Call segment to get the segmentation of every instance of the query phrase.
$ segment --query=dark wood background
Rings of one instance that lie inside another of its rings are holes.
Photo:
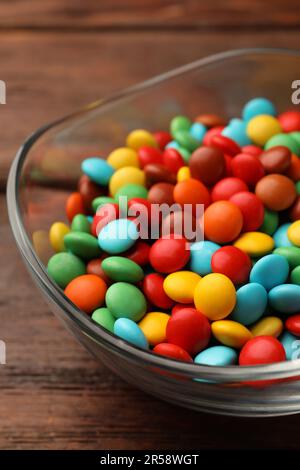
[[[266,419],[238,419],[206,415],[177,408],[150,397],[126,384],[93,360],[68,334],[49,311],[28,276],[16,251],[7,220],[4,191],[8,168],[16,150],[25,137],[38,126],[118,89],[203,56],[231,48],[264,46],[300,48],[300,0],[226,0],[176,0],[68,0],[1,0],[0,5],[0,78],[7,82],[7,104],[0,107],[0,255],[1,264],[0,285],[0,338],[7,342],[7,365],[0,367],[0,449],[119,449],[258,448],[299,448],[298,430],[300,425],[300,416]]]

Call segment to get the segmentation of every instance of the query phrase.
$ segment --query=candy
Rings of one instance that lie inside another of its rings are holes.
[[[285,257],[277,254],[271,254],[261,258],[261,259],[256,262],[251,271],[250,276],[250,282],[257,283],[261,284],[267,291],[271,290],[275,286],[285,283],[288,277],[289,273],[289,265]]]
[[[129,184],[135,184],[145,186],[145,175],[144,171],[134,167],[126,166],[128,167],[123,167],[119,169],[114,173],[110,179],[109,184],[109,188],[110,194],[114,197],[118,190],[123,186]]]
[[[49,240],[52,247],[56,252],[61,252],[66,250],[64,243],[64,239],[65,235],[69,233],[70,229],[65,223],[61,222],[54,222],[50,228],[49,233]]]
[[[102,306],[105,296],[107,288],[105,282],[99,277],[95,275],[91,274],[84,274],[73,279],[66,287],[64,292],[67,297],[79,308],[85,312],[89,314],[93,312],[96,308]]]
[[[263,97],[257,97],[247,102],[242,111],[242,115],[244,120],[247,121],[258,115],[267,115],[276,116],[276,109],[273,103],[269,100]]]
[[[300,336],[300,314],[296,314],[291,316],[286,320],[285,325],[286,329],[291,333],[296,336]]]
[[[259,157],[260,161],[262,164],[266,173],[270,174],[271,173],[281,173],[279,174],[285,173],[288,169],[290,165],[291,161],[291,152],[287,147],[283,146],[275,146],[261,153]]]
[[[283,175],[277,174],[271,174],[262,178],[257,184],[255,189],[255,193],[263,203],[268,209],[273,210],[280,211],[289,208],[293,203],[296,197],[296,191],[295,186],[291,179]]]
[[[293,269],[300,265],[300,248],[291,246],[289,247],[281,247],[277,248],[274,250],[274,254],[278,254],[284,256],[287,260],[291,269]]]
[[[83,232],[69,232],[64,238],[64,242],[66,249],[70,251],[74,254],[84,259],[88,260],[99,256],[101,252],[96,238],[91,235],[91,234]]]
[[[190,270],[203,276],[212,272],[211,260],[214,252],[220,248],[220,245],[209,241],[200,241],[202,242],[197,242],[190,245],[190,261],[189,266]]]
[[[116,149],[109,154],[107,158],[107,163],[111,165],[115,170],[117,170],[123,167],[139,167],[139,161],[137,153],[135,150],[127,147],[122,147]]]
[[[131,284],[124,282],[118,282],[111,285],[107,290],[105,298],[107,308],[108,308],[113,315],[117,318],[128,318],[134,321],[139,321],[143,317],[146,312],[146,301],[144,296],[142,292],[135,286]]]
[[[267,150],[273,147],[282,146],[287,147],[293,154],[300,155],[300,145],[295,138],[293,138],[292,134],[288,134],[278,133],[272,137],[267,141],[265,146],[265,150]]]
[[[221,200],[227,200],[231,198],[235,194],[241,192],[248,191],[248,187],[244,181],[238,178],[232,177],[228,177],[221,180],[213,187],[211,195],[212,201],[215,202]]]
[[[211,320],[220,320],[227,317],[231,313],[235,306],[236,300],[236,292],[233,284],[229,278],[222,274],[217,273],[213,273],[205,276],[200,280],[196,286],[194,293],[194,302],[197,310],[201,312]]]
[[[281,132],[281,127],[279,122],[274,116],[262,114],[254,117],[249,120],[247,127],[247,134],[251,141],[258,145],[264,146],[272,137]]]
[[[300,358],[300,345],[298,337],[294,335],[287,331],[286,330],[280,338],[280,341],[284,349],[287,361],[288,360],[295,360]]]
[[[165,313],[159,312],[151,312],[147,313],[139,323],[139,326],[143,332],[146,338],[150,345],[154,346],[158,344],[166,341],[166,329],[170,316]]]
[[[215,251],[212,257],[211,261],[212,271],[215,273],[220,273],[225,275],[235,284],[241,284],[247,282],[251,268],[251,261],[248,255],[239,249],[233,246],[225,246]]]
[[[144,275],[142,268],[138,264],[131,260],[124,257],[114,256],[112,257],[108,257],[103,260],[101,265],[104,272],[108,277],[117,282],[124,281],[124,282],[135,283],[140,281],[143,279]]]
[[[105,196],[101,196],[96,198],[92,201],[92,207],[95,214],[98,210],[98,209],[107,204],[114,204],[115,202],[114,198],[109,197]]]
[[[225,170],[225,162],[223,153],[219,149],[211,147],[207,147],[203,146],[194,151],[189,161],[189,166],[192,178],[196,178],[206,185],[210,185],[214,184],[221,179],[224,174]]]
[[[174,137],[175,133],[182,130],[189,131],[190,128],[192,124],[191,120],[187,117],[186,116],[178,115],[171,120],[170,125],[170,131],[173,137]]]
[[[194,122],[191,126],[189,130],[189,131],[193,138],[194,138],[200,143],[202,143],[207,130],[207,129],[203,123],[199,122]]]
[[[179,270],[183,268],[187,263],[189,259],[189,251],[187,248],[187,243],[185,237],[174,238],[161,238],[154,243],[151,248],[149,256],[150,262],[153,268],[157,271],[163,273],[171,273]]]
[[[98,197],[102,196],[106,189],[105,187],[101,187],[95,183],[86,175],[82,175],[79,181],[78,186],[78,190],[81,196],[85,211],[88,213],[92,212],[91,211],[91,207],[92,201]]]
[[[239,145],[231,139],[230,138],[225,136],[218,133],[218,134],[212,136],[211,140],[209,145],[210,145],[219,149],[225,154],[226,154],[233,157],[238,154],[241,150]]]
[[[72,192],[67,199],[66,204],[66,214],[69,221],[71,222],[76,214],[81,214],[85,212],[84,201],[83,197],[82,196],[79,192]]]
[[[85,174],[94,182],[100,185],[106,186],[109,182],[111,177],[115,171],[113,167],[106,161],[100,158],[92,157],[87,159],[83,160],[81,167],[84,174]]]
[[[230,138],[239,145],[241,146],[245,146],[251,144],[251,142],[247,135],[246,128],[247,130],[247,123],[244,121],[240,119],[235,118],[230,120],[229,124],[223,129],[222,134],[223,135]]]
[[[169,319],[166,330],[167,341],[181,347],[191,355],[195,355],[206,347],[210,339],[211,329],[208,320],[203,314],[192,308],[184,308],[172,314],[172,315]]]
[[[193,362],[193,360],[191,357],[184,349],[177,345],[169,343],[159,343],[161,344],[157,344],[153,349],[153,352],[157,354],[181,361],[188,362]]]
[[[291,282],[294,284],[300,285],[300,266],[297,266],[292,270],[290,278],[291,278]]]
[[[163,287],[164,281],[164,277],[157,273],[152,273],[145,276],[142,287],[143,291],[147,298],[151,303],[157,307],[164,309],[168,309],[172,307],[174,302],[165,292]]]
[[[208,128],[213,128],[223,126],[225,125],[225,121],[223,118],[216,114],[210,113],[205,113],[207,114],[202,114],[198,115],[195,119],[195,122],[200,123]]]
[[[194,292],[197,285],[201,278],[198,274],[188,271],[179,271],[168,275],[165,279],[163,284],[163,288],[168,297],[177,302],[182,303],[192,303],[194,298]]]
[[[169,148],[164,151],[162,157],[162,163],[164,167],[172,173],[177,173],[180,168],[184,166],[185,163],[180,153],[175,149]]]
[[[277,317],[273,316],[269,316],[263,318],[253,325],[250,329],[251,332],[254,337],[259,336],[272,336],[276,338],[282,333],[283,327],[283,323],[281,319]]]
[[[177,177],[177,182],[179,183],[186,180],[190,179],[191,175],[189,167],[185,166],[183,166],[178,170]]]
[[[204,232],[206,237],[211,241],[222,244],[223,243],[228,243],[237,238],[241,231],[243,224],[243,217],[239,208],[231,202],[227,201],[218,201],[211,204],[204,212]]]
[[[91,317],[93,321],[104,328],[112,333],[114,332],[114,330],[115,318],[107,308],[99,308],[94,311]]]
[[[170,133],[165,131],[156,131],[158,132],[154,132],[153,135],[160,149],[163,150],[166,146],[172,139],[172,137]]]
[[[172,184],[172,185],[176,183],[176,176],[172,173],[169,172],[163,165],[159,164],[150,164],[146,166],[145,166],[144,170],[146,181],[146,187],[150,187],[156,183],[158,183],[162,182]]]
[[[98,242],[101,249],[106,252],[112,254],[118,254],[123,252],[127,250],[133,246],[138,237],[138,230],[136,225],[134,222],[127,219],[118,219],[110,222],[101,230],[98,236]]]
[[[285,361],[286,355],[283,347],[279,341],[271,336],[259,336],[249,340],[244,346],[241,351],[239,357],[239,364],[243,366],[255,365],[260,364],[269,364],[271,363]]]
[[[242,230],[246,232],[247,231],[254,231],[261,227],[263,223],[264,217],[264,207],[260,199],[254,194],[247,191],[237,193],[230,197],[229,201],[236,205],[240,210],[242,214],[243,218],[243,223]]]
[[[287,231],[287,235],[289,240],[290,240],[293,245],[300,246],[300,221],[294,221],[289,227]]]
[[[139,148],[138,152],[139,166],[142,168],[149,164],[160,164],[162,161],[162,155],[160,150],[154,147],[148,146],[144,146]]]
[[[300,131],[300,112],[291,110],[281,113],[278,117],[279,121],[283,131],[287,133],[295,131]]]
[[[269,302],[271,307],[280,312],[285,313],[294,313],[300,310],[300,286],[292,284],[284,284],[277,286],[270,290],[269,295]]]
[[[174,185],[169,183],[164,182],[160,182],[153,185],[150,189],[148,195],[148,200],[149,200],[151,204],[165,204],[172,205],[174,202]]]
[[[242,153],[237,155],[232,159],[231,166],[233,176],[242,180],[249,186],[253,186],[263,177],[265,172],[262,164],[258,158],[252,155]]]
[[[234,242],[234,246],[235,246],[246,253],[250,256],[259,257],[268,254],[274,247],[274,240],[268,235],[263,233],[257,232],[247,232],[242,235]]]
[[[213,336],[219,341],[226,346],[232,347],[236,349],[242,348],[248,340],[249,341],[252,337],[251,332],[243,325],[237,322],[230,320],[221,320],[217,321],[214,321],[211,326]]]
[[[90,233],[91,229],[91,225],[86,216],[82,214],[77,214],[73,219],[71,225],[71,230],[77,232],[81,232]]]
[[[215,346],[208,348],[201,352],[195,357],[194,362],[198,364],[213,366],[227,366],[236,364],[238,360],[238,356],[235,350],[227,346],[219,345],[221,346]]]
[[[118,318],[114,324],[114,334],[126,341],[140,348],[144,349],[148,349],[148,343],[146,338],[140,327],[136,323],[130,319],[126,318]]]
[[[191,177],[190,179],[177,183],[174,188],[174,194],[173,192],[175,202],[181,205],[188,204],[196,205],[197,204],[203,204],[206,208],[210,202],[210,197],[209,192],[205,185],[199,181]]]
[[[264,313],[267,306],[268,298],[267,293],[264,287],[260,284],[252,282],[252,283],[246,284],[239,288],[236,293],[236,304],[229,318],[242,324],[246,326],[250,325],[258,320]]]
[[[264,211],[264,216],[262,225],[259,228],[259,230],[269,235],[273,235],[277,228],[278,227],[279,219],[277,212],[271,211],[265,208]],[[277,246],[276,241],[275,242],[275,246]]]
[[[86,273],[85,263],[78,257],[70,253],[57,253],[50,258],[48,262],[47,269],[49,274],[52,278],[60,287],[64,289],[73,279]]]
[[[157,143],[154,137],[151,133],[146,130],[142,129],[136,129],[129,133],[126,140],[126,145],[130,148],[135,150],[139,150],[141,147],[146,146],[157,147]]]
[[[144,241],[140,240],[138,240],[132,248],[122,254],[125,256],[129,259],[133,261],[141,266],[145,266],[149,261],[150,246]]]
[[[274,243],[275,241],[275,246],[276,248],[281,247],[290,247],[293,245],[292,244],[288,237],[287,233],[289,228],[291,224],[289,223],[285,223],[287,224],[282,224],[275,232],[273,235]]]

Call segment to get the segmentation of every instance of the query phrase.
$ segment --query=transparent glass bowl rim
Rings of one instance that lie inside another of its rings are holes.
[[[30,136],[27,139],[19,149],[11,166],[7,184],[7,203],[10,222],[15,239],[19,249],[27,264],[34,273],[36,279],[46,293],[65,313],[71,322],[75,322],[80,329],[89,337],[98,342],[108,350],[112,350],[129,361],[141,364],[190,377],[198,377],[210,379],[220,382],[238,382],[242,380],[252,379],[261,380],[275,378],[295,377],[300,374],[300,359],[267,365],[251,366],[230,366],[222,367],[202,365],[177,361],[139,348],[115,336],[96,324],[83,312],[68,300],[63,291],[48,275],[45,267],[37,256],[23,224],[19,202],[19,192],[20,178],[26,157],[31,148],[40,137],[49,130],[72,119],[80,116],[91,110],[115,103],[131,95],[139,93],[167,80],[194,70],[228,60],[253,55],[282,55],[300,58],[300,51],[296,50],[275,48],[249,48],[245,49],[237,49],[219,53],[203,58],[179,67],[116,93],[110,97],[98,100],[78,111],[55,121],[40,128]]]

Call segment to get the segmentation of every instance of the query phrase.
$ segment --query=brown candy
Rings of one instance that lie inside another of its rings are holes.
[[[172,205],[174,202],[173,191],[174,193],[174,185],[173,185],[169,183],[161,182],[162,183],[157,183],[153,185],[150,189],[148,193],[148,199],[150,203],[161,204],[166,203],[164,204]]]
[[[277,173],[281,174],[286,172],[288,170],[291,163],[291,152],[287,147],[283,146],[277,146],[269,149],[269,150],[262,152],[259,158],[261,162],[264,167],[266,173]]]
[[[205,184],[209,186],[214,184],[218,181],[224,176],[226,164],[225,163],[225,159],[223,153],[218,148],[202,146],[195,150],[191,156],[189,162],[189,166],[191,173],[192,177],[199,180]]]
[[[97,258],[89,261],[86,266],[87,274],[93,274],[99,277],[109,286],[112,282],[108,276],[106,275],[101,266],[102,260],[101,258]]]
[[[149,164],[144,167],[144,171],[146,176],[146,184],[148,188],[152,186],[153,184],[163,182],[173,184],[177,183],[176,182],[176,176],[170,172],[167,168],[162,165],[158,164]]]
[[[300,196],[298,195],[293,205],[290,210],[289,214],[292,221],[295,221],[300,219]]]
[[[198,116],[197,116],[195,120],[195,121],[200,123],[209,128],[220,126],[225,126],[226,123],[224,119],[221,117],[215,114],[202,114]]]
[[[106,188],[102,188],[98,185],[92,181],[90,179],[87,175],[82,175],[78,183],[78,190],[80,193],[82,197],[86,211],[90,213],[93,213],[91,205],[93,200],[98,197],[106,194]]]
[[[271,210],[279,211],[284,210],[288,208],[292,205],[295,200],[297,195],[295,186],[292,180],[284,175],[276,174],[271,174],[262,178],[257,184],[255,189],[255,193],[267,208]]]

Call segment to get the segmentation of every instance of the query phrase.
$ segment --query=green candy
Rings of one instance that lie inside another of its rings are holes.
[[[278,213],[267,209],[265,209],[264,212],[264,218],[263,223],[259,230],[264,233],[271,235],[274,233],[278,226],[279,220]]]
[[[298,266],[294,268],[291,273],[291,282],[294,284],[300,285],[300,266]]]
[[[175,131],[174,137],[179,146],[187,149],[188,151],[192,152],[198,148],[200,144],[200,142],[195,139],[187,130],[180,130],[176,132]]]
[[[284,146],[290,149],[291,152],[297,155],[300,155],[300,142],[291,135],[295,133],[287,134],[281,133],[275,135],[268,140],[265,146],[265,150],[267,150],[275,146]]]
[[[131,284],[124,282],[117,282],[109,287],[106,293],[106,297],[105,299],[107,307],[113,315],[117,318],[128,318],[132,320],[137,322],[143,317],[146,312],[147,305],[146,300],[142,292],[138,288]]]
[[[190,131],[189,130],[192,124],[191,120],[185,116],[179,115],[178,115],[171,120],[170,127],[170,131],[172,136],[175,137],[175,133],[182,130],[186,131]]]
[[[100,308],[96,310],[95,310],[92,315],[91,317],[93,321],[94,321],[101,326],[112,333],[114,332],[114,327],[115,319],[111,312],[106,308]]]
[[[98,244],[98,240],[90,234],[82,232],[71,232],[64,236],[64,243],[67,250],[80,257],[87,260],[100,256],[101,252],[100,248]]]
[[[122,197],[126,197],[128,201],[129,200],[133,198],[140,198],[147,199],[148,193],[147,189],[143,186],[138,184],[126,184],[119,189],[115,195],[115,199],[117,203],[119,202],[119,198]]]
[[[72,221],[71,227],[71,231],[76,232],[81,232],[90,233],[90,223],[85,215],[81,214],[76,214]]]
[[[100,196],[96,198],[92,201],[92,208],[94,212],[95,213],[96,213],[98,208],[103,205],[109,203],[114,203],[115,201],[113,198],[105,196]]]
[[[180,153],[182,157],[186,164],[187,163],[188,163],[191,156],[191,152],[185,148],[181,147],[177,148],[179,149],[175,149]]]
[[[299,131],[295,131],[288,134],[291,136],[300,146],[300,133]]]
[[[297,181],[296,185],[295,183],[296,190],[298,195],[300,195],[300,181]]]
[[[300,265],[300,248],[292,246],[293,247],[282,247],[276,248],[273,252],[273,253],[278,254],[284,256],[287,260],[291,269],[293,269]]]
[[[62,252],[54,255],[49,259],[47,269],[50,276],[60,287],[64,289],[73,279],[86,273],[86,268],[84,262],[78,257],[71,253]]]
[[[106,275],[113,280],[118,282],[122,281],[130,283],[135,283],[140,281],[144,278],[144,273],[142,269],[138,264],[131,260],[127,258],[119,256],[112,256],[104,259],[102,262],[101,266]]]

